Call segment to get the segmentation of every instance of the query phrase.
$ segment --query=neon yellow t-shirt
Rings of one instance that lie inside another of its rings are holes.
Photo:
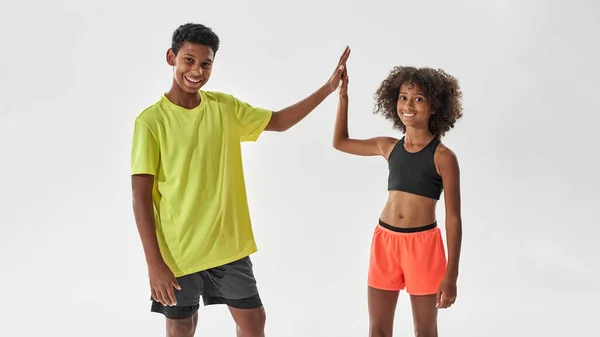
[[[158,243],[164,260],[177,277],[229,263],[249,255],[257,251],[250,219],[242,162],[241,141],[256,141],[270,120],[272,112],[265,109],[253,107],[228,94],[200,90],[201,104],[193,109],[186,109],[174,104],[164,95],[154,104],[143,111],[135,120],[131,158],[131,174],[150,174],[155,176],[153,196]]]

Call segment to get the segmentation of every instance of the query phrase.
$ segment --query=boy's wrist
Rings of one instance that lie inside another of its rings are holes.
[[[165,263],[163,258],[161,254],[159,253],[157,254],[147,254],[146,259],[147,265],[150,267],[154,265],[159,264]]]
[[[325,93],[325,96],[328,96],[332,94],[335,90],[335,88],[332,88],[331,84],[329,83],[330,82],[326,83],[322,86],[318,90]]]

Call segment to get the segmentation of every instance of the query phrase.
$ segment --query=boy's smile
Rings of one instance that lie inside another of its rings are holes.
[[[184,78],[193,86],[201,84],[203,80],[202,81],[202,77],[196,77],[188,76],[184,75]]]
[[[209,80],[212,68],[214,57],[214,53],[210,47],[205,45],[186,42],[181,45],[181,47],[176,55],[171,48],[167,53],[167,60],[174,70],[174,81],[184,93],[194,94]]]

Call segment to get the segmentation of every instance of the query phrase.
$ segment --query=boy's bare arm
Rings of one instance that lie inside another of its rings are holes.
[[[159,262],[164,262],[160,252],[156,235],[156,227],[154,217],[152,198],[152,191],[154,180],[154,175],[132,175],[132,183],[133,209],[135,220],[143,247],[146,260],[148,264]]]
[[[268,124],[265,129],[267,131],[276,131],[280,132],[285,131],[297,124],[302,120],[328,97],[332,93],[338,88],[346,65],[346,62],[350,54],[350,48],[346,47],[333,73],[327,82],[316,91],[304,99],[296,103],[281,110],[273,112],[273,114]]]
[[[152,197],[152,191],[154,180],[154,176],[150,175],[132,175],[132,182],[133,208],[136,223],[143,247],[144,252],[148,267],[150,283],[153,298],[158,301],[167,306],[176,304],[176,299],[173,288],[181,289],[175,278],[173,273],[163,259],[160,250],[156,234],[156,227],[154,216]]]

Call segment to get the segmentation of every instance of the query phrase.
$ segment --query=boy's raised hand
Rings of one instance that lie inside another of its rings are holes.
[[[342,80],[346,65],[346,61],[348,60],[350,53],[350,48],[347,46],[341,56],[336,68],[327,83],[327,87],[331,93],[337,90]]]

